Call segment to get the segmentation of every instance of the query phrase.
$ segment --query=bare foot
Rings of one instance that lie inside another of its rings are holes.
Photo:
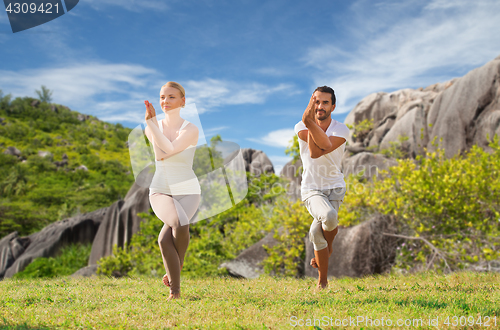
[[[316,258],[312,258],[310,262],[310,265],[314,268],[318,268],[318,266],[315,259]]]
[[[168,296],[167,300],[179,299],[180,297],[180,293],[176,293],[176,294],[171,293],[169,297]]]
[[[317,288],[318,290],[322,290],[327,288],[328,286],[328,282],[323,283],[319,282],[318,281]]]
[[[170,287],[169,278],[168,280],[168,276],[166,273],[163,277],[163,283],[168,287]]]
[[[166,273],[163,277],[163,283],[168,287],[170,287],[169,278],[168,280],[168,276]],[[181,264],[181,269],[182,271],[183,264]]]

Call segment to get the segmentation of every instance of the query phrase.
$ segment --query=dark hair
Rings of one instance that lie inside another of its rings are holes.
[[[322,87],[317,87],[315,91],[313,93],[317,91],[325,93],[329,93],[331,94],[332,104],[333,105],[337,104],[336,103],[336,99],[334,90],[330,87],[326,86],[320,86]]]

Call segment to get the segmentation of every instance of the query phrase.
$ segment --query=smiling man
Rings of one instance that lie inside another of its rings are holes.
[[[345,147],[345,144],[349,131],[346,125],[331,118],[331,114],[335,108],[336,100],[334,90],[328,86],[317,87],[314,92],[300,122],[295,127],[295,132],[298,136],[301,157],[303,165],[303,170],[301,188],[301,197],[307,209],[314,219],[310,228],[309,237],[313,244],[315,257],[311,259],[311,266],[318,269],[319,274],[318,289],[327,288],[328,263],[332,250],[332,244],[338,230],[338,213],[340,205],[343,201],[346,190],[346,185],[341,170],[341,162]]]

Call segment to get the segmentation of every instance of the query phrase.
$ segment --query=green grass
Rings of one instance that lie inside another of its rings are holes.
[[[176,327],[186,329],[289,329],[301,319],[305,322],[316,319],[316,329],[344,328],[359,329],[383,328],[361,322],[353,326],[336,326],[332,321],[359,317],[370,318],[374,321],[391,319],[393,326],[384,329],[401,328],[437,328],[427,325],[429,319],[437,319],[440,328],[448,328],[444,323],[447,317],[451,326],[454,321],[452,316],[457,316],[457,324],[466,317],[477,320],[481,315],[483,323],[489,317],[489,327],[477,324],[466,328],[493,329],[500,327],[500,274],[461,272],[445,276],[429,272],[409,276],[395,275],[373,276],[357,279],[348,278],[331,280],[329,289],[318,292],[315,288],[316,279],[310,278],[302,279],[263,277],[253,280],[226,278],[182,279],[182,300],[166,301],[168,291],[159,278],[144,277],[122,278],[118,279],[105,277],[81,278],[62,277],[42,280],[7,279],[0,282],[0,329],[163,329]],[[423,319],[423,326],[398,327],[396,323],[398,319],[406,320]]]

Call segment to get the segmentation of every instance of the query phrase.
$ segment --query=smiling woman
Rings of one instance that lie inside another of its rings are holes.
[[[164,284],[170,287],[170,295],[168,299],[175,299],[180,297],[180,274],[189,242],[189,223],[197,211],[200,200],[201,189],[197,177],[193,170],[193,159],[197,144],[199,131],[196,126],[180,117],[180,110],[185,104],[185,90],[179,83],[169,82],[160,89],[160,105],[166,116],[164,120],[157,121],[154,106],[145,100],[146,110],[145,118],[147,125],[145,132],[154,149],[156,161],[156,169],[150,187],[150,202],[154,212],[164,225],[159,235],[158,240],[166,273],[163,279]]]

